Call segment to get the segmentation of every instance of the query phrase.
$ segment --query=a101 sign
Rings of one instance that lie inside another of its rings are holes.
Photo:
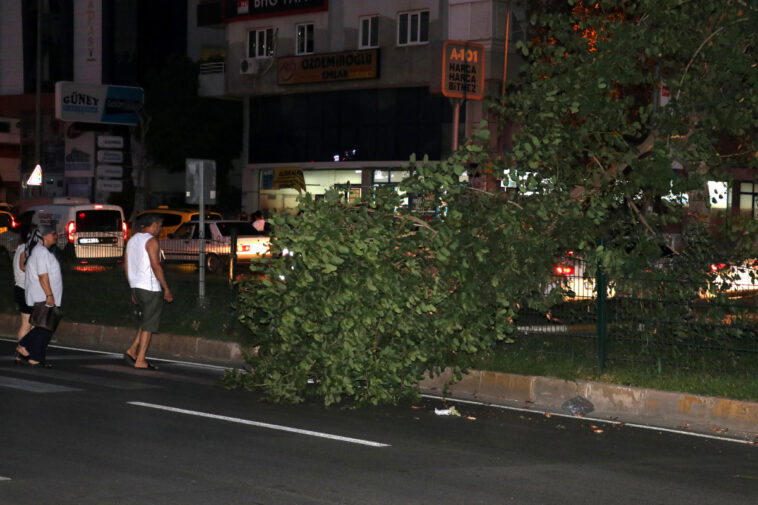
[[[442,94],[447,97],[479,100],[483,98],[484,92],[485,54],[483,45],[470,42],[446,40],[443,45],[442,78]]]

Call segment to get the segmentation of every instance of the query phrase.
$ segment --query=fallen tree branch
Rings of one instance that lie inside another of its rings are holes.
[[[629,207],[633,210],[645,228],[653,235],[658,235],[649,224],[639,209],[634,203],[633,201],[629,200],[628,203]],[[668,249],[674,254],[679,255],[680,253],[675,249],[671,245],[665,244]]]

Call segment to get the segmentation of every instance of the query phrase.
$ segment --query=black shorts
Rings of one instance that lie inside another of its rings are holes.
[[[14,300],[18,307],[21,313],[28,314],[32,314],[32,307],[26,305],[25,296],[25,292],[24,288],[14,285]]]

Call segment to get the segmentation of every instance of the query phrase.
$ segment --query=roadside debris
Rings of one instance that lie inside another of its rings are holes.
[[[582,396],[577,396],[570,399],[563,403],[562,408],[567,411],[573,415],[586,415],[594,410],[594,405],[587,399]]]
[[[445,416],[456,416],[460,417],[462,415],[457,410],[455,407],[451,407],[447,409],[436,409],[435,407],[435,413],[436,415]]]

